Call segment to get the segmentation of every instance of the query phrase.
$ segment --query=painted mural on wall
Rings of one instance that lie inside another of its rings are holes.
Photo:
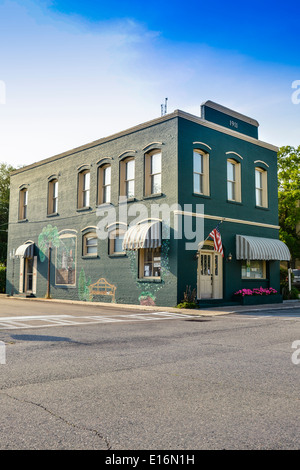
[[[93,301],[96,296],[102,296],[109,297],[112,303],[116,302],[115,301],[116,289],[118,288],[113,284],[109,283],[105,278],[99,278],[96,282],[92,284],[90,276],[87,280],[84,269],[82,268],[79,276],[78,287],[78,296],[81,301]]]
[[[86,277],[84,269],[82,268],[80,272],[78,283],[78,294],[79,300],[84,301],[92,301],[92,298],[90,292],[89,287],[91,283],[91,278],[86,279]]]
[[[55,281],[56,285],[65,285],[74,286],[76,283],[76,236],[70,234],[60,235],[60,241],[59,245],[56,250],[56,258]]]
[[[47,226],[43,228],[42,232],[39,234],[38,238],[39,254],[39,258],[41,262],[44,262],[45,258],[46,258],[49,246],[54,247],[59,247],[60,243],[60,240],[58,231],[57,227],[53,227],[52,225],[48,224]]]
[[[166,283],[166,279],[170,272],[169,261],[169,257],[170,239],[163,239],[161,247],[160,260],[157,260],[157,264],[160,264],[160,281],[156,282],[152,278],[151,282],[143,281],[145,282],[139,282],[138,273],[138,263],[137,261],[138,255],[137,251],[129,250],[126,252],[130,260],[130,268],[133,276],[136,281],[136,285],[138,289],[142,291],[138,298],[141,305],[152,306],[156,306],[156,298],[158,291],[162,289]]]

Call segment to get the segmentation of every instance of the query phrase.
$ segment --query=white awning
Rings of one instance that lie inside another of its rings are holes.
[[[161,221],[153,221],[151,222],[144,222],[133,226],[128,229],[124,236],[123,243],[123,250],[135,250],[143,248],[155,248],[161,246]]]
[[[291,256],[288,247],[281,241],[277,239],[262,238],[258,237],[240,235],[236,235],[236,258],[240,260],[242,259],[247,260],[268,260],[289,261]]]
[[[18,247],[15,253],[16,256],[18,256],[26,258],[31,258],[33,257],[34,247],[34,243],[27,243]]]

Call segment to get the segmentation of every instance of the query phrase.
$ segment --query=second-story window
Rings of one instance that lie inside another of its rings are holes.
[[[59,180],[55,179],[49,182],[48,189],[48,214],[54,214],[58,212],[58,181]]]
[[[135,179],[134,181],[135,173],[135,162],[133,159],[131,160],[126,161],[125,178],[125,189],[126,193],[125,194],[127,198],[133,198],[135,193]]]
[[[227,162],[227,199],[230,201],[241,202],[241,184],[240,167],[240,163],[232,159],[228,159]]]
[[[209,195],[209,155],[201,150],[195,149],[193,152],[193,192],[196,194]]]
[[[83,207],[88,207],[90,202],[90,172],[86,172],[83,176]]]
[[[151,194],[156,194],[161,192],[161,153],[156,153],[151,156]]]
[[[160,150],[155,150],[145,155],[145,196],[149,196],[162,193],[162,156]]]
[[[23,220],[27,219],[27,215],[28,197],[28,192],[27,188],[25,188],[21,190],[19,196],[19,220]]]
[[[227,196],[229,200],[235,200],[236,194],[236,177],[235,164],[231,161],[227,161]]]
[[[111,166],[110,164],[106,164],[99,167],[98,172],[98,204],[110,203],[111,201]]]
[[[135,162],[134,158],[128,158],[120,161],[120,196],[124,196],[129,199],[134,198],[135,194]]]
[[[79,173],[78,186],[78,208],[85,208],[89,207],[90,203],[90,171],[86,170]]]
[[[256,206],[261,207],[268,207],[267,186],[267,171],[261,168],[256,167],[258,168],[255,168],[255,180],[256,202]]]

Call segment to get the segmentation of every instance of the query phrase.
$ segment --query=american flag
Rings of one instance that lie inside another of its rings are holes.
[[[217,227],[210,232],[209,237],[211,237],[214,241],[214,250],[217,251],[222,254],[223,258],[224,256],[222,244],[221,236],[219,228],[219,224],[218,223]]]

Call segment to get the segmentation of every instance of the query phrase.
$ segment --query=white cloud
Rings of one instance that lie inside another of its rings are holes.
[[[296,70],[255,62],[241,55],[213,49],[203,44],[194,45],[167,41],[157,32],[149,31],[142,25],[129,20],[91,24],[79,18],[50,13],[46,6],[42,8],[31,2],[22,3],[7,1],[0,5],[0,40],[2,44],[0,80],[6,84],[6,105],[0,105],[0,160],[16,164],[28,164],[159,116],[160,106],[165,97],[169,98],[169,111],[179,108],[199,115],[201,101],[211,99],[257,119],[261,122],[260,137],[277,145],[297,145],[298,133],[295,128],[300,122],[300,107],[291,105],[291,82],[300,77]]]

